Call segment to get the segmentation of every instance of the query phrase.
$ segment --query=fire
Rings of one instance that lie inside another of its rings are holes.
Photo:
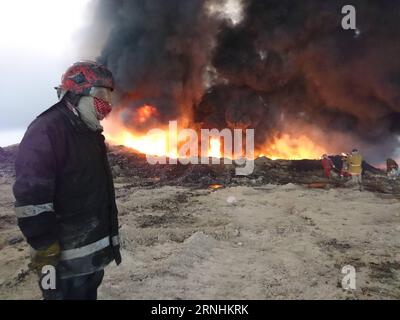
[[[138,132],[132,129],[132,130],[127,129],[120,121],[117,113],[108,118],[104,122],[105,136],[108,141],[113,144],[126,146],[135,150],[140,153],[155,156],[164,156],[166,155],[172,158],[176,158],[179,156],[175,153],[169,153],[169,143],[168,145],[169,137],[167,131],[160,130],[158,131],[154,131],[149,134],[146,132]],[[155,117],[159,115],[157,108],[146,104],[136,110],[135,114],[133,117],[134,124],[140,125],[145,123]]]
[[[274,160],[279,159],[288,159],[292,160],[309,159],[319,159],[322,154],[326,153],[324,148],[321,147],[312,141],[311,139],[304,135],[301,135],[297,137],[294,137],[288,134],[283,134],[280,138],[276,139],[272,145],[267,146],[263,149],[261,154],[264,155],[264,154],[269,158]]]
[[[125,129],[120,129],[117,135],[106,134],[107,140],[114,144],[124,145],[141,153],[156,156],[167,156],[173,158],[178,158],[177,152],[169,152],[169,136],[167,130],[147,134],[131,132]],[[280,159],[288,159],[292,160],[305,159],[319,159],[322,154],[326,153],[324,149],[316,144],[305,136],[294,138],[289,135],[284,135],[276,140],[274,144],[261,148],[258,152],[258,157],[265,156],[273,160]],[[209,144],[208,157],[220,158],[224,157],[221,147],[221,143],[220,139],[212,138]]]
[[[138,124],[145,124],[150,120],[158,116],[158,111],[155,107],[148,105],[144,105],[135,111],[134,122],[138,125],[138,130],[130,129],[126,128],[120,121],[117,113],[106,120],[104,124],[106,138],[111,144],[124,145],[141,153],[154,156],[166,156],[172,158],[179,158],[177,149],[170,151],[170,138],[167,126],[161,126],[160,130],[152,130],[151,133],[139,131],[142,127]],[[306,135],[303,134],[296,136],[286,133],[275,139],[273,143],[270,143],[263,146],[256,146],[255,154],[259,157],[265,156],[273,160],[280,159],[288,159],[292,160],[303,159],[318,159],[327,151]],[[221,148],[222,144],[222,139],[212,137],[209,142],[207,157],[218,158],[231,158],[233,155],[225,155]],[[153,129],[149,127],[148,130]]]
[[[222,158],[221,147],[221,143],[220,139],[215,138],[211,138],[210,140],[208,153],[208,157],[221,158]]]
[[[127,131],[124,131],[121,136],[114,139],[109,140],[113,140],[118,143],[133,149],[141,153],[146,154],[157,156],[162,156],[168,154],[168,139],[167,135],[160,134],[144,135],[138,135],[131,133]],[[177,155],[169,155],[174,157]]]
[[[152,117],[158,115],[158,112],[156,108],[150,105],[144,105],[138,109],[134,118],[135,123],[143,124],[144,123]]]
[[[213,184],[209,186],[209,189],[216,190],[224,187],[222,186],[224,185],[218,184]]]
[[[178,158],[178,152],[169,152],[169,135],[167,130],[165,130],[148,134],[133,133],[123,129],[119,134],[116,135],[106,134],[107,140],[114,144],[123,145],[144,154],[156,156],[167,156],[171,158]],[[220,158],[222,157],[221,146],[221,140],[214,138],[210,139],[209,148],[207,155],[209,157]]]

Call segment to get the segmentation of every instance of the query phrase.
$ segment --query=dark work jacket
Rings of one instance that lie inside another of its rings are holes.
[[[55,242],[59,242],[61,249],[61,257],[57,269],[61,278],[66,278],[91,273],[102,269],[114,259],[118,265],[121,261],[119,249],[118,222],[113,181],[107,157],[104,136],[99,132],[92,132],[81,119],[67,107],[66,97],[64,99],[37,117],[29,127],[20,145],[16,161],[16,180],[13,189],[16,200],[15,206],[19,227],[30,245],[35,249],[44,248]]]

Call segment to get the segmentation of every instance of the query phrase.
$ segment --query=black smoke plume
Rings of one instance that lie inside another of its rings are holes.
[[[98,60],[108,66],[114,73],[118,87],[118,93],[119,105],[124,107],[123,115],[126,126],[135,125],[129,121],[133,118],[136,109],[144,104],[155,105],[158,110],[158,121],[163,122],[174,119],[184,112],[191,116],[191,110],[193,105],[199,102],[204,90],[203,75],[211,54],[215,25],[204,9],[205,0],[192,0],[188,1],[174,0],[163,1],[159,0],[101,0],[98,6],[99,16],[103,17],[102,22],[111,26],[110,34]]]
[[[313,138],[329,152],[347,151],[357,146],[374,161],[394,154],[399,142],[400,126],[400,2],[393,0],[351,1],[357,12],[357,30],[343,30],[341,23],[343,16],[341,9],[349,1],[333,0],[243,0],[243,20],[236,25],[209,15],[206,9],[212,1],[190,0],[101,0],[98,6],[102,23],[109,25],[111,32],[99,59],[114,72],[118,86],[119,104],[123,110],[125,124],[129,127],[132,114],[142,104],[152,104],[160,111],[159,122],[175,119],[183,112],[204,127],[256,128],[256,145],[272,143],[283,133],[288,132],[292,135],[304,133]],[[215,70],[211,82],[204,83],[209,69]]]

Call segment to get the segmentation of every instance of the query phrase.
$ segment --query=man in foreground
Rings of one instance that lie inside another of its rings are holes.
[[[56,288],[44,288],[40,280],[44,299],[97,299],[97,287],[101,284],[105,267],[112,261],[121,262],[119,246],[117,210],[112,177],[106,153],[106,148],[100,122],[111,110],[111,95],[114,85],[112,74],[108,69],[93,62],[78,62],[71,66],[63,76],[61,85],[58,89],[60,101],[37,117],[28,128],[20,145],[16,163],[16,180],[13,189],[16,200],[15,209],[19,226],[32,249],[31,267],[43,278],[43,270],[48,270],[48,266],[54,267],[56,279]]]

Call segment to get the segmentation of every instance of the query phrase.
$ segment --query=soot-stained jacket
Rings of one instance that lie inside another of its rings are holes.
[[[65,278],[92,273],[102,269],[114,259],[118,265],[121,261],[119,249],[118,222],[113,181],[106,153],[106,146],[101,132],[93,132],[87,126],[67,105],[67,98],[64,99],[37,117],[28,128],[19,147],[16,163],[16,180],[13,189],[16,200],[15,207],[19,226],[27,241],[35,249],[40,249],[58,241],[61,247],[61,257],[57,269],[60,277]]]

